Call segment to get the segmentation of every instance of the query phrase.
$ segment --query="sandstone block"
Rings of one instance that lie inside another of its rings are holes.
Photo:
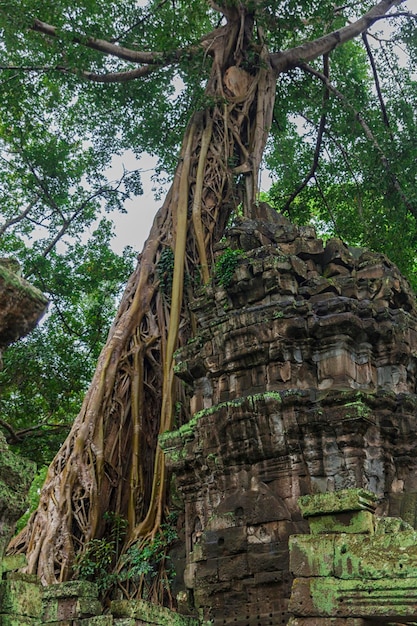
[[[111,604],[111,611],[114,617],[119,618],[133,618],[138,621],[142,620],[146,624],[154,624],[158,626],[200,626],[199,620],[195,618],[181,615],[164,607],[158,606],[149,602],[140,600],[134,601],[125,601],[113,601]]]
[[[42,612],[42,602],[40,585],[37,583],[32,583],[21,580],[6,580],[0,581],[0,605],[2,613],[12,614],[11,615],[32,617],[40,619]]]
[[[335,543],[335,537],[330,535],[323,535],[318,542],[316,535],[294,535],[289,538],[290,562],[290,570],[295,577],[301,577],[330,576],[334,575]]]
[[[417,597],[417,579],[413,578],[401,580],[344,580],[333,578],[308,578],[294,580],[289,607],[290,612],[295,616],[302,617],[344,617],[349,618],[356,617],[388,620],[392,622],[401,621],[415,621]]]

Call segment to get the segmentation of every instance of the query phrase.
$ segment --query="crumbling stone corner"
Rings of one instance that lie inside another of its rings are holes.
[[[398,624],[417,621],[417,532],[408,524],[399,518],[377,517],[374,512],[379,498],[365,489],[350,489],[337,492],[302,497],[298,501],[303,516],[309,521],[311,534],[290,537],[290,568],[295,577],[289,605],[290,619],[289,626],[370,626],[394,622]]]

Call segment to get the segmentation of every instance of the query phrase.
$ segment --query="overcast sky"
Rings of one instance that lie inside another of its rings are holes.
[[[120,253],[125,246],[129,245],[139,252],[142,250],[145,241],[149,233],[155,215],[164,200],[155,201],[153,189],[154,185],[151,180],[156,164],[157,159],[145,154],[141,159],[137,159],[133,154],[127,153],[121,158],[117,159],[112,169],[111,178],[115,179],[121,176],[123,171],[123,166],[128,170],[140,169],[144,193],[141,195],[125,203],[127,214],[113,214],[112,217],[115,223],[115,236],[112,243],[112,247],[115,252]]]

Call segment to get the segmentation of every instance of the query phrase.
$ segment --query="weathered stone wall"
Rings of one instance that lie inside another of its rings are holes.
[[[178,353],[177,373],[189,387],[194,416],[190,423],[162,437],[161,442],[185,503],[187,565],[185,579],[190,601],[218,626],[230,624],[238,626],[287,624],[291,579],[288,562],[288,535],[308,531],[297,505],[298,496],[355,487],[368,488],[383,498],[378,513],[400,514],[415,524],[417,443],[416,432],[417,310],[408,283],[384,256],[346,247],[338,239],[324,243],[315,237],[313,229],[296,227],[279,216],[275,222],[258,220],[237,224],[222,248],[242,249],[231,284],[223,289],[217,284],[206,287],[193,307],[198,329],[197,337]]]
[[[311,534],[294,536],[290,540],[290,568],[295,577],[289,608],[292,615],[289,626],[348,626],[416,623],[417,617],[417,532],[408,524],[398,518],[378,517],[374,515],[377,498],[369,492],[361,490],[343,490],[339,492],[301,497],[299,503],[304,516],[309,520]]]
[[[104,614],[102,605],[99,601],[97,588],[94,583],[82,581],[74,581],[42,587],[36,577],[11,571],[0,583],[0,626],[148,626],[200,626],[200,620],[180,615],[174,611],[142,601],[123,601],[113,602]]]

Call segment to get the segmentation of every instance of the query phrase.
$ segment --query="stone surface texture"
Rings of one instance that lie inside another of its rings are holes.
[[[48,301],[44,294],[18,275],[15,270],[16,270],[10,259],[0,259],[0,350],[8,345],[26,335],[35,328],[40,319],[47,309]]]
[[[290,626],[307,626],[314,620],[315,626],[326,626],[328,620],[337,619],[342,626],[353,619],[366,620],[368,625],[387,624],[408,624],[417,622],[417,532],[408,524],[399,518],[379,517],[373,515],[366,503],[366,513],[372,516],[372,523],[366,528],[361,529],[351,521],[362,513],[363,490],[351,490],[344,492],[305,497],[308,502],[304,509],[304,515],[315,522],[314,534],[290,537],[290,568],[295,577],[289,608],[293,616]],[[345,515],[345,527],[339,525],[333,529],[326,519],[338,514],[342,508]],[[356,498],[357,502],[350,511],[346,507],[346,501],[339,507],[346,495],[352,500]],[[336,501],[340,493],[340,503]]]
[[[176,373],[189,389],[193,416],[189,423],[161,437],[161,444],[185,504],[187,565],[184,576],[190,603],[215,625],[270,626],[289,623],[288,604],[292,582],[288,558],[288,536],[309,530],[297,504],[299,496],[353,488],[366,489],[378,495],[378,515],[400,515],[415,526],[417,509],[417,443],[416,430],[417,312],[413,292],[396,267],[383,255],[348,248],[336,238],[323,243],[309,227],[296,227],[280,216],[266,220],[241,220],[232,227],[217,252],[219,258],[230,252],[232,279],[227,283],[219,273],[213,284],[205,286],[193,307],[198,335],[177,353]],[[348,523],[363,531],[371,524],[373,506]],[[330,522],[345,526],[346,512],[339,511]]]

